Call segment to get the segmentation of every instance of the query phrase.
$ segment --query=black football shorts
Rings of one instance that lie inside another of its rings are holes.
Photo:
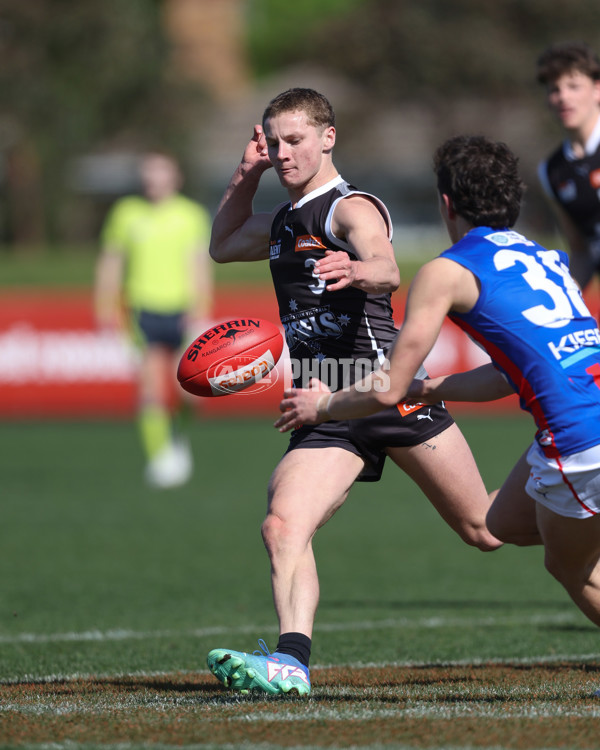
[[[406,407],[403,403],[369,416],[347,421],[331,421],[316,425],[303,426],[292,432],[286,453],[297,448],[309,448],[339,447],[365,459],[365,466],[356,481],[380,481],[386,457],[386,447],[407,447],[417,445],[428,440],[444,431],[455,422],[443,404]]]

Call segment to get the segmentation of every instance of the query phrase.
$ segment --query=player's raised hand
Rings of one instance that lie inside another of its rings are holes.
[[[304,424],[317,424],[328,420],[329,418],[324,412],[324,407],[331,393],[330,389],[318,379],[312,378],[309,383],[309,389],[299,389],[293,388],[285,390],[280,405],[282,416],[273,424],[282,433],[296,428]]]
[[[253,135],[244,152],[242,159],[242,165],[252,169],[259,168],[264,171],[272,166],[268,153],[266,139],[261,125],[255,124]]]

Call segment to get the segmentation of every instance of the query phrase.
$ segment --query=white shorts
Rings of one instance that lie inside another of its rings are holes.
[[[535,441],[527,453],[527,460],[531,468],[529,478],[525,487],[526,491],[533,499],[561,516],[577,518],[588,518],[600,513],[600,444],[584,451],[555,459],[546,457]]]

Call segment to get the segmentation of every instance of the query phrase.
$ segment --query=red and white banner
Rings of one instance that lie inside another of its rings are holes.
[[[128,416],[134,413],[136,401],[135,373],[136,365],[135,352],[125,340],[117,336],[99,332],[94,326],[90,291],[52,290],[5,291],[0,296],[0,417],[77,417]],[[257,391],[216,398],[198,399],[198,407],[204,415],[276,415],[284,384],[289,382],[290,367],[286,349],[281,361],[271,376],[273,387]],[[467,370],[489,360],[455,325],[445,321],[438,341],[425,364],[431,375]],[[278,322],[278,315],[274,294],[270,287],[256,288],[231,287],[218,290],[213,322],[243,317],[259,317]],[[500,401],[475,406],[480,409],[519,408],[515,396]],[[393,295],[397,322],[401,322],[405,299],[405,290]],[[585,296],[592,313],[597,317],[600,311],[600,294]]]

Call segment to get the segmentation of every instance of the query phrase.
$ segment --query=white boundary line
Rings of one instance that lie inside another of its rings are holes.
[[[125,629],[97,630],[57,633],[23,633],[12,635],[0,635],[0,644],[71,642],[92,642],[173,638],[189,637],[196,638],[264,632],[278,632],[275,625],[250,625],[237,627],[217,626],[197,629],[179,630],[172,629],[148,631],[137,631]],[[527,626],[549,624],[568,624],[577,622],[582,618],[575,612],[548,615],[514,616],[471,618],[429,617],[416,619],[402,618],[346,623],[322,623],[315,626],[315,632],[341,632],[364,631],[384,629],[432,629],[448,627],[483,627],[497,625]]]

